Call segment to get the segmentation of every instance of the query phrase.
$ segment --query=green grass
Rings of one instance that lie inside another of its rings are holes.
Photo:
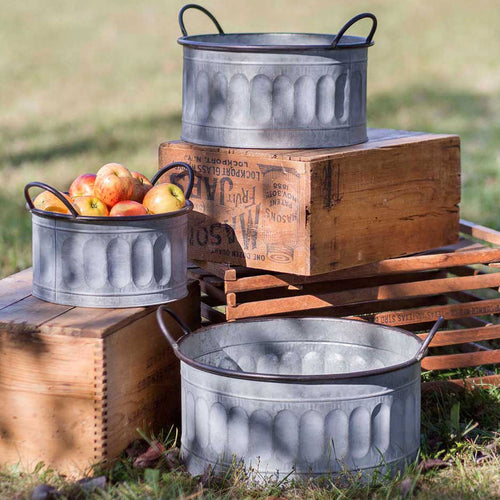
[[[0,55],[0,173],[3,177],[0,218],[0,277],[30,265],[30,233],[28,217],[23,208],[22,188],[28,181],[41,180],[65,189],[76,175],[85,171],[95,171],[105,162],[116,161],[149,174],[155,172],[158,145],[161,141],[179,138],[180,131],[182,50],[175,42],[178,36],[177,13],[184,0],[108,2],[90,0],[83,5],[75,0],[56,0],[48,6],[37,0],[5,3],[0,21]],[[461,209],[464,217],[500,228],[500,65],[498,61],[500,13],[495,0],[420,2],[416,0],[397,2],[389,0],[355,1],[332,4],[326,0],[291,3],[287,0],[243,2],[231,0],[220,0],[210,6],[226,31],[290,31],[335,32],[344,21],[360,11],[371,10],[379,17],[379,28],[375,36],[376,45],[369,50],[368,115],[369,126],[456,133],[462,137],[463,167],[463,198]],[[186,25],[190,33],[213,31],[209,21],[201,13],[192,11],[186,14]],[[366,33],[366,25],[353,29],[358,34]]]

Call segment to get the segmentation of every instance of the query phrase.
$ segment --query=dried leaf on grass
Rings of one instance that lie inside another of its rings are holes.
[[[160,443],[154,440],[151,444],[147,450],[136,458],[133,463],[133,466],[137,468],[148,468],[154,466],[159,460],[165,452],[165,447]]]
[[[425,473],[431,470],[444,468],[450,466],[450,463],[436,458],[430,458],[420,462],[419,466],[421,473]]]

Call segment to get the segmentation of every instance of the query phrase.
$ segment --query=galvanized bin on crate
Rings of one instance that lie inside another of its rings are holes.
[[[159,304],[180,299],[187,295],[187,229],[188,213],[194,207],[188,199],[191,193],[194,177],[190,166],[184,163],[176,162],[161,169],[152,180],[153,185],[167,171],[177,166],[182,166],[188,170],[190,181],[185,193],[186,206],[178,211],[155,215],[112,217],[80,216],[69,202],[55,189],[43,183],[33,182],[26,185],[25,195],[32,217],[33,296],[51,302],[67,305],[102,308],[136,307]],[[70,214],[56,213],[35,209],[28,190],[34,187],[46,189],[56,195],[69,208]]]
[[[301,33],[225,33],[213,15],[200,5],[190,4],[183,7],[179,14],[179,23],[183,36],[177,40],[183,47],[183,85],[182,140],[198,144],[242,148],[315,148],[345,146],[367,141],[366,118],[367,50],[372,44],[377,22],[372,13],[359,14],[346,23],[336,35]],[[183,20],[184,11],[191,8],[204,12],[215,24],[219,34],[188,35]],[[352,25],[366,17],[373,23],[367,38],[344,35]]]
[[[221,323],[192,332],[168,309],[161,305],[157,313],[159,324],[181,362],[182,392],[182,458],[190,474],[201,474],[208,465],[221,473],[240,461],[258,476],[319,476],[338,473],[344,470],[359,471],[365,476],[378,473],[396,472],[415,459],[420,445],[420,362],[440,322],[435,325],[425,342],[410,332],[360,321],[331,318],[272,318]],[[177,342],[171,337],[162,319],[162,311],[167,312],[182,325],[185,335]]]

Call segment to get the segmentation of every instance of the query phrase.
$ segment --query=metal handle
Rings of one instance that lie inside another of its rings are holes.
[[[186,163],[182,162],[173,162],[163,167],[155,174],[151,180],[151,184],[155,185],[158,180],[168,171],[176,167],[180,166],[186,168],[188,173],[189,177],[188,185],[185,191],[184,195],[186,199],[189,199],[193,188],[194,182],[194,173],[190,165]]]
[[[330,46],[333,50],[337,45],[345,33],[350,27],[361,19],[368,18],[372,20],[372,27],[368,35],[365,40],[364,44],[369,44],[371,43],[377,27],[377,20],[374,14],[370,13],[361,13],[348,21],[341,29],[335,37]]]
[[[213,14],[211,14],[208,10],[201,6],[197,4],[188,4],[181,8],[178,17],[179,25],[183,36],[188,36],[188,34],[184,24],[183,17],[185,11],[192,8],[199,10],[208,16],[212,21],[218,30],[219,34],[224,34],[223,30],[219,23]]]
[[[170,315],[177,323],[183,331],[183,336],[190,334],[192,332],[179,317],[179,316],[170,309],[163,305],[158,307],[156,313],[157,321],[164,335],[170,344],[173,349],[176,356],[181,359],[178,353],[178,343],[174,339],[170,333],[164,321],[162,313],[164,312]]]
[[[44,183],[38,182],[30,182],[25,186],[24,191],[24,195],[29,207],[31,210],[35,209],[33,202],[29,194],[29,189],[34,187],[41,188],[48,191],[57,197],[68,209],[73,217],[75,218],[79,216],[79,214],[71,203],[65,198],[61,192],[51,186]]]
[[[421,345],[415,356],[415,361],[421,361],[426,354],[428,347],[434,336],[440,327],[444,320],[444,316],[440,316]]]

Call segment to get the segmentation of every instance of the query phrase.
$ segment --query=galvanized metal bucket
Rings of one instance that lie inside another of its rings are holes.
[[[187,295],[187,229],[188,213],[194,207],[188,199],[191,193],[194,177],[191,167],[185,163],[175,162],[164,167],[150,180],[154,184],[168,170],[180,166],[186,168],[189,174],[189,183],[185,193],[186,206],[178,211],[162,214],[139,216],[109,217],[81,216],[59,191],[43,183],[35,182],[27,184],[24,191],[32,219],[33,296],[54,303],[84,307],[107,308],[135,307],[160,304],[179,299]],[[36,209],[28,191],[34,187],[42,188],[54,193],[67,207],[71,214],[54,213]]]
[[[376,17],[370,13],[359,14],[347,22],[336,35],[301,33],[224,33],[219,23],[211,13],[199,5],[190,4],[183,7],[179,14],[179,23],[183,36],[177,40],[184,47],[183,84],[182,139],[196,144],[243,148],[317,148],[345,146],[367,141],[366,121],[367,48],[372,45],[377,24]],[[215,24],[219,34],[188,35],[182,17],[187,9],[196,9],[205,13]],[[354,23],[364,18],[371,19],[372,26],[367,38],[344,35]]]
[[[360,321],[331,318],[273,318],[239,321],[214,325],[192,333],[172,311],[162,306],[157,311],[158,322],[181,363],[182,387],[182,456],[190,474],[201,474],[208,465],[221,473],[239,461],[259,476],[293,477],[333,475],[345,470],[358,471],[369,477],[376,471],[394,473],[415,459],[420,445],[420,362],[442,319],[436,324],[424,342],[412,333],[399,329]],[[178,342],[172,338],[162,318],[162,311],[169,313],[181,326],[185,334]]]

